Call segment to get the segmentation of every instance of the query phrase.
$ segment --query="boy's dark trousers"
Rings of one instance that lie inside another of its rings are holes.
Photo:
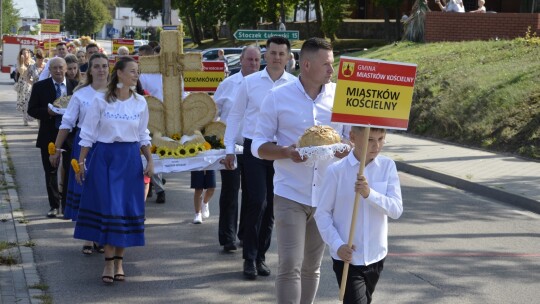
[[[374,290],[383,269],[384,259],[380,261],[366,266],[361,265],[357,266],[350,264],[349,267],[347,281],[343,303],[346,304],[367,304],[371,303]],[[331,259],[333,260],[333,269],[336,275],[337,281],[341,289],[341,284],[344,262],[340,260]]]

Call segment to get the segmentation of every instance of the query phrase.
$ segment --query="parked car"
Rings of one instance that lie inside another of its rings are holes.
[[[206,49],[202,51],[202,54],[203,60],[209,61],[210,60],[216,60],[218,57],[218,51],[219,49],[223,49],[224,50],[224,54],[225,56],[235,54],[241,54],[242,50],[242,48],[210,48],[211,49]]]
[[[147,40],[134,40],[134,53],[137,54],[138,52],[138,50],[140,46],[148,44],[150,42]]]

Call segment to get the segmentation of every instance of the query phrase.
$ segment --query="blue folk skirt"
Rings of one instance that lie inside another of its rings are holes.
[[[79,209],[80,199],[82,191],[82,185],[76,182],[75,173],[72,167],[70,165],[68,175],[68,187],[66,201],[66,206],[64,212],[64,218],[69,219],[76,221]],[[79,145],[80,139],[80,129],[78,129],[76,133],[75,138],[72,149],[71,159],[76,159],[78,162],[81,149],[81,146]],[[90,149],[86,157],[86,161],[88,164],[91,159],[93,149]]]
[[[121,247],[144,246],[145,242],[144,237],[145,206],[144,199],[143,167],[140,152],[139,143],[118,142],[112,143],[105,143],[97,142],[93,148],[93,155],[87,166],[87,170],[80,201],[80,205],[74,233],[74,238],[92,241],[105,245]]]

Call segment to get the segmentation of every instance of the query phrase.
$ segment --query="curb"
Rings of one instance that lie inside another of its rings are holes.
[[[395,161],[398,171],[404,172],[430,180],[444,184],[463,190],[478,194],[496,200],[505,204],[516,206],[535,213],[540,214],[540,202],[537,201],[530,198],[500,190],[496,188],[486,186],[466,180],[420,167],[411,165],[401,161]]]
[[[4,293],[6,286],[2,286],[2,302],[8,304],[10,299],[15,303],[25,303],[38,304],[43,302],[39,298],[44,295],[42,290],[29,287],[40,284],[40,280],[35,261],[32,247],[21,245],[30,241],[27,229],[27,225],[17,220],[24,217],[16,188],[16,184],[13,177],[9,171],[9,164],[7,152],[2,142],[0,145],[0,166],[3,170],[3,175],[7,185],[6,186],[5,196],[7,205],[7,221],[1,224],[6,226],[0,228],[6,228],[7,242],[14,242],[18,245],[12,248],[11,253],[18,257],[20,263],[9,266],[12,276],[11,280],[12,290],[8,290],[6,297]],[[5,134],[0,127],[0,135]]]

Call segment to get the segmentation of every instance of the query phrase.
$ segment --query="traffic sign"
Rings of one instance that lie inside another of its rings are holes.
[[[240,40],[266,40],[273,36],[280,36],[286,38],[290,40],[299,40],[299,31],[282,31],[260,30],[237,30],[233,35],[235,39]]]

